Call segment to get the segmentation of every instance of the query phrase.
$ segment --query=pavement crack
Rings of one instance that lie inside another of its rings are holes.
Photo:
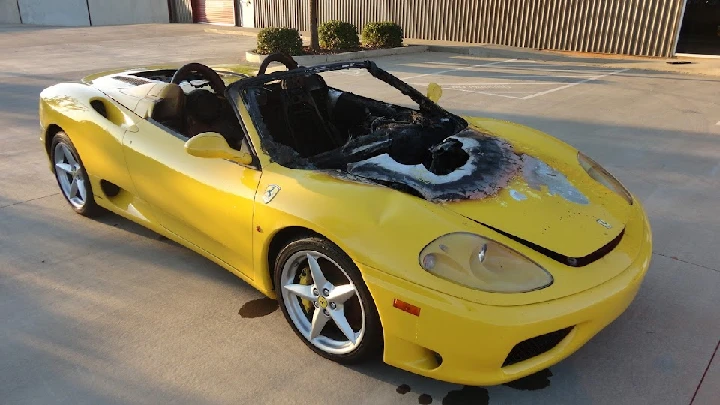
[[[709,267],[699,264],[684,260],[679,258],[675,256],[669,256],[661,253],[655,252],[653,252],[653,254],[666,258],[678,261],[694,266],[720,273],[720,269],[717,269]]]
[[[704,380],[717,352],[720,347],[720,342],[719,340],[713,352],[701,378],[697,386],[689,404],[690,405],[692,405],[695,399]]]
[[[15,202],[7,205],[0,206],[0,210],[5,208],[23,204],[29,202],[55,196],[61,193],[57,192],[51,194],[34,198],[22,201]]]

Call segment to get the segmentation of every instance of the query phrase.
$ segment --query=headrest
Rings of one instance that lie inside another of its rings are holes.
[[[148,96],[156,100],[151,115],[154,119],[159,120],[169,117],[173,117],[182,114],[185,104],[185,94],[179,85],[171,83],[162,83],[164,84],[159,84],[151,90]]]

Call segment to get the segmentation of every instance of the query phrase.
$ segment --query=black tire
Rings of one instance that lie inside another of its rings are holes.
[[[95,201],[90,181],[80,156],[69,137],[64,131],[58,131],[52,139],[50,150],[50,158],[53,165],[53,170],[59,188],[66,201],[75,212],[86,217],[93,217],[102,214],[104,211]],[[80,167],[77,173],[86,185],[86,197],[84,203],[80,206],[72,203],[64,191],[59,178],[58,170],[55,164],[55,156],[57,144],[63,144],[70,152]]]
[[[362,278],[360,271],[350,258],[337,246],[325,239],[318,237],[303,237],[290,242],[280,251],[274,265],[274,283],[279,305],[288,323],[298,337],[313,351],[325,358],[341,364],[353,364],[365,361],[377,356],[382,346],[382,326],[373,299]],[[281,274],[286,263],[293,254],[303,251],[316,251],[326,256],[339,265],[344,273],[353,283],[360,298],[357,304],[362,306],[365,316],[365,330],[363,338],[356,348],[350,352],[343,354],[328,353],[313,345],[297,328],[290,316],[283,300]]]

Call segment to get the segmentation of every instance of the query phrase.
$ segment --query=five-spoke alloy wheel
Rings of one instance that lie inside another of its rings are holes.
[[[67,135],[63,132],[58,132],[53,138],[50,151],[53,168],[59,186],[63,195],[72,208],[78,213],[82,215],[89,216],[96,214],[99,210],[99,206],[96,205],[88,177],[78,153]]]
[[[279,254],[275,264],[275,285],[280,305],[286,318],[296,332],[310,348],[327,358],[342,363],[350,363],[360,361],[373,353],[378,346],[381,339],[381,330],[378,316],[371,297],[354,263],[337,247],[326,240],[314,237],[296,240],[288,244]]]

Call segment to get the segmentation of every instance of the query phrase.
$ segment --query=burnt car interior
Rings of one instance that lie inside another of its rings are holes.
[[[261,134],[264,148],[274,161],[291,168],[346,169],[349,164],[386,153],[401,165],[422,165],[435,174],[446,174],[463,165],[469,157],[457,140],[445,139],[467,127],[467,123],[462,119],[445,111],[416,90],[378,67],[372,62],[339,63],[310,68],[298,67],[292,58],[279,54],[269,55],[256,77],[239,81],[230,88],[241,94]],[[328,86],[320,73],[345,69],[365,69],[374,77],[394,87],[419,105],[418,110],[374,100]],[[289,70],[265,74],[267,64],[280,61]]]
[[[266,58],[256,77],[238,77],[227,87],[219,73],[206,66],[193,62],[175,71],[140,72],[122,78],[144,83],[152,87],[143,97],[150,105],[143,116],[176,136],[186,140],[200,133],[213,132],[221,134],[233,149],[248,151],[250,146],[235,107],[246,106],[260,137],[260,146],[278,164],[293,169],[324,170],[330,175],[382,185],[432,201],[449,201],[483,198],[501,189],[520,168],[520,158],[507,142],[469,127],[465,120],[446,111],[412,87],[379,67],[372,61],[326,64],[308,68],[299,66],[290,56],[274,54]],[[323,72],[367,70],[371,77],[387,85],[386,89],[407,96],[415,108],[380,101],[329,86],[323,77]],[[288,70],[267,73],[267,66],[275,61],[284,65]]]

